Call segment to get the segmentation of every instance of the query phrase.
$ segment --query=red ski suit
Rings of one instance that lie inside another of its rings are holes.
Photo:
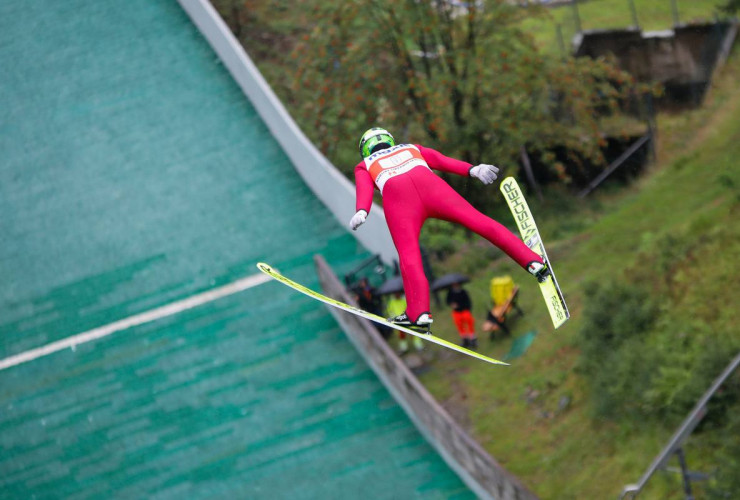
[[[407,314],[413,322],[423,313],[430,311],[429,285],[423,269],[419,241],[421,228],[427,218],[436,218],[460,224],[483,237],[502,250],[524,268],[533,261],[542,262],[541,258],[505,227],[477,210],[441,178],[432,172],[431,168],[468,177],[472,164],[445,156],[435,150],[418,145],[401,144],[377,152],[366,158],[355,167],[356,195],[356,209],[369,213],[372,203],[374,188],[378,188],[382,195],[386,221],[399,256],[401,273],[407,302]]]

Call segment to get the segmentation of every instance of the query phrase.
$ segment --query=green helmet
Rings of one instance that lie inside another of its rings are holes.
[[[362,136],[359,143],[359,150],[363,158],[367,157],[377,150],[384,149],[395,145],[395,141],[392,135],[386,130],[377,126],[366,131]],[[381,145],[386,146],[381,148]]]

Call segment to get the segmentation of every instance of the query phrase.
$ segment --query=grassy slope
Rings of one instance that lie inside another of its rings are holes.
[[[736,222],[740,185],[740,97],[736,84],[740,75],[740,57],[731,58],[709,102],[701,109],[682,115],[660,117],[661,143],[659,164],[651,173],[621,194],[596,194],[602,203],[586,202],[563,216],[548,211],[548,205],[533,206],[571,307],[573,319],[554,335],[534,283],[503,259],[478,274],[469,287],[476,304],[475,315],[481,319],[487,300],[487,283],[492,275],[511,273],[522,286],[521,305],[527,315],[514,321],[514,337],[534,328],[541,333],[526,355],[507,369],[497,369],[453,357],[437,363],[421,379],[441,400],[464,390],[465,397],[456,396],[455,403],[466,405],[474,436],[500,461],[544,498],[600,498],[616,496],[625,484],[636,481],[676,427],[647,422],[637,430],[615,423],[592,420],[582,379],[572,371],[577,359],[583,284],[607,273],[618,273],[633,264],[637,250],[646,248],[644,243],[675,234],[694,234],[692,266],[676,270],[685,286],[675,314],[689,322],[697,317],[709,323],[720,335],[740,335],[736,328],[738,313],[730,305],[740,298],[738,280],[727,280],[728,270],[737,269],[735,256],[740,250],[740,225]],[[689,453],[692,467],[699,470],[712,469],[712,435],[694,438]],[[678,481],[659,476],[649,485],[655,497],[668,498],[668,492],[681,491]],[[502,356],[510,347],[510,340],[482,341],[481,352]],[[437,312],[438,331],[455,331],[446,313]],[[582,229],[566,232],[566,238],[554,238],[558,224]],[[558,411],[558,404],[565,395],[571,402],[566,410]],[[536,390],[538,396],[526,400]],[[462,254],[457,263],[468,258]]]

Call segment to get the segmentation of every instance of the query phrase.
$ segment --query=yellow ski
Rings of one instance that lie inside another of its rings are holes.
[[[538,230],[531,212],[521,190],[513,177],[507,177],[500,183],[500,189],[504,196],[516,222],[523,240],[528,247],[543,258],[550,270],[551,275],[544,282],[539,284],[554,326],[556,329],[569,319],[569,312],[562,293],[557,281],[551,264],[548,258]]]
[[[459,346],[431,334],[421,333],[405,327],[389,322],[384,318],[336,300],[308,288],[284,276],[265,263],[257,263],[258,269],[272,278],[310,297],[340,309],[375,322],[437,344],[467,355],[493,364],[504,365],[509,365],[507,363],[491,358]]]

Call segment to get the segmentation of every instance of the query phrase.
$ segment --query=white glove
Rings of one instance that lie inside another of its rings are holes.
[[[367,213],[365,210],[358,210],[352,218],[350,222],[350,226],[352,230],[355,230],[366,221]]]
[[[470,176],[475,177],[479,179],[485,184],[491,184],[495,180],[496,180],[499,169],[493,165],[481,164],[470,169]]]

